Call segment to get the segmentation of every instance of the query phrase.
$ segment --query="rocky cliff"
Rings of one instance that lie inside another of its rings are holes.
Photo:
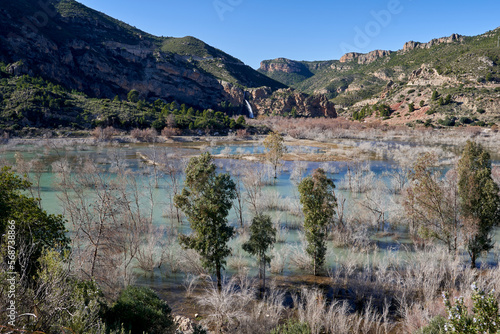
[[[41,77],[69,88],[84,92],[91,96],[102,98],[112,98],[117,95],[124,98],[131,89],[139,90],[142,98],[152,100],[160,98],[169,101],[173,100],[202,108],[215,108],[225,101],[242,103],[245,90],[266,87],[272,92],[286,86],[252,69],[237,59],[192,37],[178,38],[162,38],[153,36],[71,0],[50,0],[46,2],[31,0],[21,0],[6,3],[0,11],[0,61],[11,65],[10,72],[18,75],[27,74]]]
[[[302,63],[284,58],[278,58],[271,61],[262,61],[260,65],[260,70],[263,71],[272,73],[273,72],[296,73],[308,72],[308,69]]]
[[[428,49],[435,45],[446,43],[445,44],[455,43],[453,42],[460,43],[464,41],[464,37],[460,35],[456,34],[452,34],[451,36],[441,38],[433,39],[427,43],[423,43],[412,41],[406,42],[403,48],[403,52],[407,52],[416,49]]]
[[[383,50],[376,50],[370,52],[366,54],[363,54],[354,52],[348,53],[344,55],[340,58],[340,63],[344,63],[352,61],[356,59],[358,60],[358,64],[369,64],[374,62],[379,59],[387,56],[391,54],[392,53],[391,51]]]

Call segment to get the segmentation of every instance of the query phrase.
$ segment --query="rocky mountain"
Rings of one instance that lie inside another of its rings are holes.
[[[258,71],[305,93],[325,94],[345,116],[360,119],[379,116],[387,123],[400,123],[411,125],[421,123],[441,125],[446,124],[473,124],[478,125],[500,123],[500,29],[498,28],[478,36],[471,37],[454,34],[448,37],[438,38],[425,43],[411,41],[404,44],[403,48],[397,51],[376,50],[365,54],[352,52],[346,54],[339,60],[323,61],[319,62],[297,61],[282,58],[263,61]],[[390,112],[379,114],[380,105],[387,105]]]
[[[37,76],[71,90],[83,92],[91,97],[112,99],[117,96],[124,100],[130,90],[138,90],[140,99],[152,101],[159,99],[169,102],[173,100],[200,108],[217,108],[222,105],[244,106],[244,98],[252,97],[249,91],[261,88],[267,92],[264,96],[275,99],[282,95],[272,93],[282,89],[288,89],[287,85],[274,80],[254,70],[237,59],[193,37],[178,38],[153,36],[85,6],[73,0],[17,0],[3,2],[0,12],[0,61],[6,64],[6,71],[14,76],[24,75]],[[323,116],[336,116],[333,103],[324,103],[325,98],[308,96],[297,93],[300,98],[274,103],[251,101],[258,113],[283,113],[293,108],[300,115]],[[302,104],[303,100],[313,104],[307,107]],[[280,104],[284,109],[279,109]]]

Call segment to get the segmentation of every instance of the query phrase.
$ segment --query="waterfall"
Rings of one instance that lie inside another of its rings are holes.
[[[253,120],[254,116],[254,115],[252,107],[248,101],[246,99],[245,101],[249,114],[249,118],[252,118]]]

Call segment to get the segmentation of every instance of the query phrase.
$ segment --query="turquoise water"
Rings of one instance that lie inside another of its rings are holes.
[[[113,162],[117,157],[121,157],[139,185],[145,188],[154,183],[155,168],[144,162],[140,155],[146,156],[151,160],[156,159],[159,163],[178,162],[191,156],[200,154],[201,149],[184,144],[168,145],[124,144],[120,145],[89,146],[81,145],[56,149],[33,145],[16,146],[5,149],[0,157],[9,164],[15,164],[15,153],[21,153],[26,161],[38,159],[42,162],[41,187],[40,195],[44,209],[50,213],[65,214],[60,199],[61,193],[57,186],[57,178],[53,170],[53,163],[66,158],[72,165],[87,158],[98,163],[101,168],[113,177]],[[353,199],[362,195],[352,194],[340,186],[348,171],[348,163],[343,161],[315,162],[305,162],[287,161],[283,165],[277,180],[269,179],[262,191],[276,199],[277,204],[287,207],[297,207],[298,197],[296,186],[298,179],[291,177],[297,175],[296,171],[298,167],[303,169],[302,176],[311,174],[313,170],[319,167],[325,168],[337,186],[336,195],[346,198],[347,213],[351,213],[356,208],[349,206]],[[172,199],[172,188],[168,177],[158,167],[157,172],[157,186],[153,190],[154,205],[153,210],[153,225],[175,228],[179,233],[190,233],[189,224],[185,222],[178,226],[175,220],[167,215]],[[278,251],[284,247],[295,248],[300,242],[300,235],[296,227],[301,225],[302,217],[288,211],[275,210],[270,213],[284,236],[284,242],[275,245]],[[395,233],[388,236],[371,237],[372,245],[376,246],[374,254],[381,256],[388,252],[395,252],[403,245],[410,245],[406,229],[385,222],[380,231]],[[256,144],[208,146],[202,149],[215,154],[235,155],[248,154],[260,154],[264,152],[261,144]],[[386,172],[399,167],[394,161],[379,158],[364,162],[366,171],[373,173],[374,181],[379,179],[387,185],[390,181]],[[220,171],[227,171],[236,175],[241,173],[243,168],[247,168],[251,171],[268,168],[260,162],[226,159],[215,159]],[[344,248],[336,248],[331,242],[327,245],[330,250],[326,265],[334,267],[336,257],[351,251]],[[182,280],[183,275],[174,273],[167,277],[159,273],[152,279],[151,284],[164,284],[168,282]],[[296,152],[323,154],[325,150],[313,147],[289,147]],[[287,259],[283,274],[290,275],[298,271]],[[233,209],[228,218],[231,225],[239,227],[237,216]],[[237,242],[232,242],[237,254],[241,252],[243,257],[249,263],[253,263],[251,258],[242,253]],[[247,206],[243,219],[248,223],[252,215]],[[491,253],[485,261],[493,263],[498,260]],[[227,273],[231,274],[236,269],[228,267]],[[500,232],[496,232],[496,241],[500,240]],[[149,205],[144,198],[144,206]],[[251,268],[251,273],[255,273],[255,268]],[[182,177],[179,173],[179,179],[182,183]],[[443,166],[443,171],[450,167]],[[31,174],[31,179],[36,176]],[[287,256],[293,253],[289,251]]]

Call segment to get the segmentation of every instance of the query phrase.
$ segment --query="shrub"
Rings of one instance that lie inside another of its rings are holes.
[[[135,129],[134,129],[130,132],[130,136],[135,139],[141,141],[151,142],[155,140],[157,136],[157,132],[156,130],[152,128],[141,130],[137,128]]]
[[[446,320],[444,317],[440,316],[436,316],[431,320],[427,326],[418,331],[418,334],[439,334],[444,333],[445,328]]]
[[[110,126],[106,127],[107,128],[98,127],[93,130],[92,130],[91,134],[94,138],[98,140],[107,141],[111,140],[113,136],[118,134],[118,132],[114,127]]]
[[[175,333],[175,327],[171,314],[171,310],[167,303],[159,298],[154,291],[149,288],[129,286],[121,292],[120,296],[107,315],[108,324],[111,328],[118,329],[123,326],[124,329],[132,334],[141,334],[145,332],[150,334],[161,333]]]
[[[479,290],[474,282],[471,287],[473,291],[472,298],[473,303],[472,310],[472,314],[469,314],[468,310],[464,302],[463,297],[458,298],[454,307],[451,303],[446,293],[442,294],[449,317],[444,329],[451,333],[496,333],[500,332],[500,323],[499,304],[493,292],[486,294],[483,290]]]
[[[249,134],[247,130],[245,129],[238,129],[236,132],[236,136],[239,138],[244,138],[248,136]]]
[[[161,135],[165,137],[170,138],[174,136],[177,136],[181,134],[181,130],[177,128],[171,127],[166,127],[161,131]]]
[[[311,332],[309,325],[306,323],[302,323],[297,321],[291,320],[290,320],[284,324],[279,326],[270,332],[270,334],[310,334]]]

